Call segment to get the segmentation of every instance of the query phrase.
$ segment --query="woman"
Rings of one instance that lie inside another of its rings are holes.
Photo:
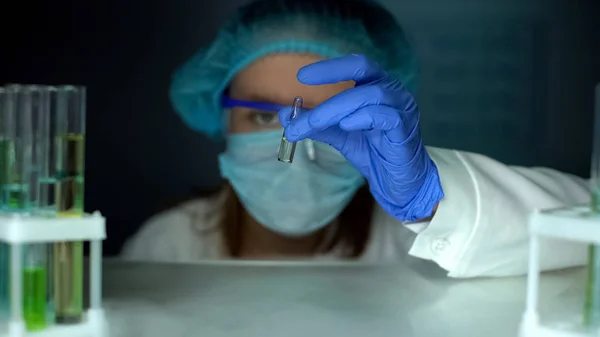
[[[368,0],[260,0],[243,7],[221,30],[213,43],[176,71],[171,90],[172,105],[191,128],[217,139],[225,135],[227,150],[219,156],[220,171],[227,184],[213,196],[195,200],[153,217],[126,246],[122,255],[127,259],[181,262],[218,258],[264,259],[303,258],[348,258],[374,262],[395,261],[408,254],[436,262],[453,277],[520,275],[526,271],[528,214],[535,209],[589,201],[585,180],[544,168],[508,167],[483,155],[423,146],[419,130],[419,112],[412,95],[415,77],[415,62],[402,30],[386,10]],[[544,241],[542,268],[550,269],[582,264],[585,257],[584,247],[568,243]],[[284,164],[275,160],[284,125],[287,139],[299,142],[293,164]],[[289,106],[298,95],[310,110],[291,119]]]

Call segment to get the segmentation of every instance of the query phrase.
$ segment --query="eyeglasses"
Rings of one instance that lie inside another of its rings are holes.
[[[236,107],[241,107],[259,110],[271,112],[276,113],[280,110],[285,107],[285,105],[273,104],[274,103],[257,102],[241,100],[234,99],[227,96],[223,94],[221,103],[223,108],[228,109]]]
[[[270,112],[276,113],[280,110],[287,106],[272,103],[258,102],[242,100],[234,99],[226,95],[223,95],[221,101],[222,107],[225,109],[230,109],[236,107],[240,107],[253,109]],[[309,159],[313,161],[317,158],[316,157],[314,142],[310,139],[306,139],[305,142],[307,154]]]

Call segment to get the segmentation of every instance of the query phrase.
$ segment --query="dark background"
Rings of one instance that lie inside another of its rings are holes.
[[[2,7],[2,43],[0,49],[0,83],[81,84],[88,86],[86,186],[86,210],[100,210],[108,219],[108,239],[105,243],[105,254],[110,255],[118,253],[125,239],[135,232],[146,218],[198,188],[209,188],[219,183],[216,155],[223,147],[187,129],[172,111],[167,94],[171,72],[199,48],[211,40],[220,24],[243,0],[196,1],[191,0],[151,1],[104,0],[99,2],[77,1],[29,1]],[[589,173],[594,84],[600,81],[600,0],[387,0],[383,1],[405,27],[416,48],[419,59],[421,74],[418,98],[421,109],[423,134],[428,145],[468,150],[487,154],[509,164],[547,166],[587,177]]]

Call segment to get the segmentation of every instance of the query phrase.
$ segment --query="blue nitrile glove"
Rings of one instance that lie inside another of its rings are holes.
[[[371,193],[384,210],[401,221],[413,221],[426,218],[431,216],[437,204],[444,196],[440,183],[437,168],[429,156],[422,141],[419,126],[419,112],[413,96],[405,90],[402,84],[398,79],[390,77],[377,63],[360,55],[351,55],[318,62],[304,67],[297,74],[299,81],[307,85],[333,84],[342,81],[354,80],[356,84],[354,88],[348,89],[329,99],[306,113],[301,113],[290,123],[290,109],[284,109],[279,112],[280,121],[285,128],[285,134],[289,141],[297,141],[307,138],[327,143],[342,153],[348,161],[360,171],[368,181]]]

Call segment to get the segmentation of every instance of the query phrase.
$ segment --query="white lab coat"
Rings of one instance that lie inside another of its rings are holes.
[[[428,147],[428,152],[438,168],[445,197],[439,204],[436,214],[430,222],[408,225],[403,225],[377,206],[374,211],[371,237],[367,249],[361,260],[376,262],[390,262],[402,260],[407,254],[434,262],[447,271],[449,277],[504,276],[525,274],[527,270],[528,246],[527,220],[531,212],[539,208],[550,208],[589,202],[590,195],[587,181],[572,175],[545,168],[529,168],[508,166],[485,156],[468,152]],[[127,260],[173,262],[192,262],[206,259],[225,258],[220,234],[216,227],[222,214],[218,212],[224,199],[223,193],[216,198],[191,201],[176,208],[159,214],[150,219],[133,238],[127,242],[121,256]],[[586,260],[586,245],[565,241],[546,239],[541,242],[541,268],[545,270],[556,269],[584,264]],[[318,256],[317,259],[337,259],[340,253],[335,250],[326,256]]]

